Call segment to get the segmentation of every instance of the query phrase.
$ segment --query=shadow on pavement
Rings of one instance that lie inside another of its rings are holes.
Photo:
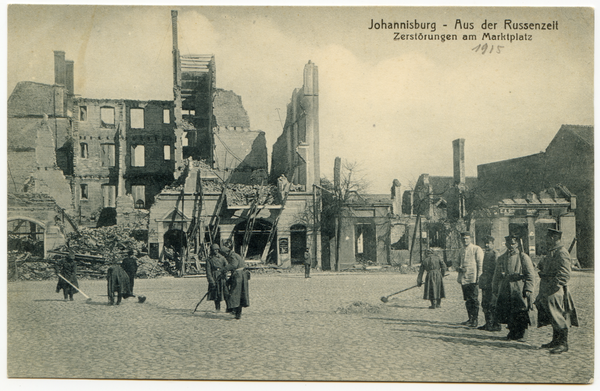
[[[453,323],[443,322],[431,320],[405,320],[394,318],[381,318],[373,317],[369,319],[382,320],[390,323],[397,324],[409,325],[426,326],[440,326],[449,328],[466,329],[471,329],[467,327],[459,324]]]
[[[539,350],[538,346],[533,346],[526,343],[523,343],[505,340],[504,342],[496,341],[481,341],[470,339],[473,336],[469,334],[467,339],[465,334],[461,334],[454,337],[442,337],[438,338],[426,336],[425,338],[436,340],[440,340],[444,342],[457,343],[470,346],[481,347],[514,348],[512,349],[527,350]]]
[[[505,337],[505,333],[499,333],[489,334],[485,335],[477,333],[478,334],[472,333],[474,334],[457,333],[441,332],[426,330],[411,330],[414,332],[425,334],[438,335],[452,337],[463,337],[467,336],[470,338],[484,340],[491,340],[508,342]]]

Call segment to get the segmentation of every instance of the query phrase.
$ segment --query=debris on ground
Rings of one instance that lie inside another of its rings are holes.
[[[366,314],[381,313],[384,309],[379,305],[373,305],[368,303],[357,301],[359,302],[354,302],[349,305],[345,307],[340,307],[336,309],[335,313],[340,314]]]

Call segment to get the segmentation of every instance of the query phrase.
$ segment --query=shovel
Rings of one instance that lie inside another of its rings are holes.
[[[58,272],[58,276],[68,283],[68,284],[74,288],[85,297],[86,297],[87,301],[89,301],[93,300],[77,287],[74,285],[59,273]]]

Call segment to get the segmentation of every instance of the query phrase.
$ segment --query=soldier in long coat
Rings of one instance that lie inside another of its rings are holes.
[[[507,251],[498,257],[492,283],[493,302],[495,306],[495,315],[498,322],[506,324],[510,331],[507,336],[507,340],[516,340],[524,343],[527,337],[526,333],[530,320],[528,311],[532,308],[532,294],[534,286],[534,268],[530,257],[519,249],[519,239],[514,235],[510,235],[505,238]]]
[[[494,248],[494,238],[488,235],[484,239],[484,254],[482,270],[483,270],[479,280],[479,287],[482,293],[481,306],[484,313],[486,323],[482,326],[478,327],[479,330],[496,331],[501,331],[501,327],[495,318],[494,307],[492,301],[493,294],[492,291],[492,281],[495,270],[497,257],[497,252]]]
[[[227,281],[227,285],[228,291],[225,297],[227,306],[227,312],[231,312],[235,315],[235,319],[241,319],[242,307],[249,307],[248,274],[245,270],[245,263],[241,256],[236,253],[233,249],[233,244],[224,246],[225,254],[227,261],[227,265],[224,265],[222,272],[225,276],[227,272],[231,273]]]
[[[68,300],[73,301],[73,295],[79,291],[74,287],[79,287],[77,277],[77,265],[75,260],[75,256],[74,252],[70,251],[69,252],[66,259],[61,260],[58,266],[58,272],[62,277],[58,276],[58,282],[56,288],[57,294],[61,289],[63,290],[64,300]]]
[[[562,232],[549,228],[547,236],[547,242],[550,250],[547,256],[542,260],[538,266],[541,279],[538,295],[535,302],[538,312],[538,327],[551,324],[553,328],[553,337],[551,342],[541,346],[541,348],[548,348],[552,354],[558,354],[568,351],[568,331],[570,326],[578,326],[578,320],[575,307],[567,285],[570,278],[571,268],[571,260],[568,252],[561,244]]]
[[[477,327],[479,310],[479,292],[478,283],[482,270],[483,257],[484,255],[482,249],[471,242],[471,236],[469,232],[464,232],[460,234],[464,246],[460,251],[455,268],[458,272],[458,276],[457,281],[461,286],[468,316],[468,320],[461,323],[470,327]]]
[[[109,300],[109,304],[111,305],[115,304],[114,299],[115,293],[117,293],[117,300],[116,305],[120,305],[122,297],[123,298],[133,297],[130,284],[129,276],[121,266],[117,264],[113,264],[108,268],[107,273],[107,292]]]
[[[423,283],[423,276],[424,272],[427,272],[425,276],[425,284],[423,296],[423,299],[430,300],[431,304],[430,309],[441,308],[441,299],[445,297],[445,292],[443,278],[446,273],[446,266],[443,260],[439,256],[435,254],[433,250],[429,249],[426,254],[427,254],[426,258],[422,261],[417,279],[417,285],[420,287]]]
[[[131,292],[133,293],[134,286],[134,282],[138,267],[137,262],[134,256],[135,251],[131,249],[128,252],[128,257],[124,259],[121,266],[126,273],[129,277]]]
[[[226,281],[221,272],[228,261],[220,254],[220,248],[218,244],[212,244],[210,248],[211,253],[210,256],[206,261],[206,274],[208,282],[208,293],[207,300],[214,301],[216,311],[220,311],[222,301],[224,300],[227,287],[226,286]]]

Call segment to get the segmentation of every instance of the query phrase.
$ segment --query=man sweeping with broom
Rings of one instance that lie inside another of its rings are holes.
[[[63,290],[64,300],[68,300],[73,301],[73,295],[78,292],[77,267],[75,260],[75,253],[71,250],[69,250],[67,257],[62,259],[59,263],[57,273],[59,276],[58,282],[56,288],[56,293],[59,293],[61,289]]]

